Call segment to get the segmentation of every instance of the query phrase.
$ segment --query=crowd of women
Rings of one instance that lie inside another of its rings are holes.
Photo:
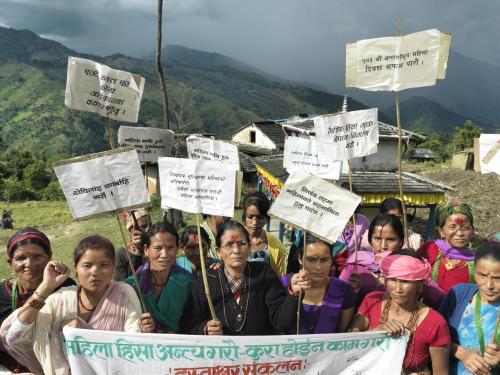
[[[386,199],[371,222],[359,212],[348,224],[337,242],[332,245],[309,233],[296,233],[289,251],[277,237],[265,230],[268,217],[269,202],[264,194],[257,192],[245,196],[241,221],[207,215],[201,229],[190,225],[179,235],[176,228],[167,221],[152,224],[146,211],[138,210],[127,216],[126,224],[130,235],[128,246],[116,250],[110,241],[97,234],[83,238],[74,249],[75,280],[71,279],[67,265],[52,259],[51,244],[46,235],[34,228],[23,229],[12,236],[7,245],[7,261],[16,276],[0,283],[0,346],[1,364],[13,372],[31,372],[37,374],[70,374],[60,337],[61,328],[66,325],[79,328],[114,331],[225,335],[311,334],[384,330],[393,337],[411,332],[401,372],[405,374],[494,374],[499,372],[500,352],[500,242],[486,242],[474,250],[468,248],[474,232],[473,215],[468,204],[448,203],[437,207],[436,221],[440,239],[423,242],[420,235],[412,231],[406,241],[401,220],[403,211],[400,202],[394,198]],[[209,294],[213,303],[214,315],[210,310],[201,275],[202,263],[206,266]],[[204,263],[200,257],[199,242],[203,250]],[[297,323],[297,309],[301,317]]]

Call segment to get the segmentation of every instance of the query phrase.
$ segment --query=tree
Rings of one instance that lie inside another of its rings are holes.
[[[181,82],[175,89],[171,94],[171,101],[173,105],[173,112],[177,122],[176,127],[176,132],[180,133],[182,129],[189,126],[190,122],[185,121],[185,115],[187,111],[191,105],[192,101],[192,93],[193,89]]]
[[[482,129],[474,124],[471,120],[466,120],[463,127],[459,129],[453,134],[451,142],[451,148],[453,152],[462,151],[469,148],[472,148],[474,143],[474,138],[478,138],[480,136]]]

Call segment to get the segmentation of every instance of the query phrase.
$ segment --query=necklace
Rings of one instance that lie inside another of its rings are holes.
[[[18,299],[18,283],[19,281],[16,277],[12,285],[11,304],[12,311],[13,311],[17,309]]]
[[[78,302],[82,308],[83,307],[86,311],[91,312],[93,312],[96,308],[96,306],[92,307],[94,308],[89,308],[86,306],[84,304],[81,298],[81,294],[82,288],[83,287],[79,286],[77,292],[77,298]]]
[[[475,305],[475,323],[478,334],[478,339],[480,347],[480,352],[482,356],[484,353],[485,347],[484,334],[481,316],[481,299],[480,294],[481,293],[477,292],[475,298],[476,298]],[[500,318],[500,309],[497,316],[497,322],[495,325],[496,332],[493,333],[494,342],[500,342],[500,332],[498,328],[498,322]]]
[[[469,282],[474,284],[474,269],[475,269],[473,261],[460,260],[457,264],[452,264],[449,259],[450,258],[445,257],[443,258],[443,254],[440,250],[438,255],[433,266],[432,275],[432,280],[438,283],[439,271],[439,267],[442,260],[446,261],[444,265],[447,271],[450,271],[454,269],[458,269],[467,265],[469,273]]]
[[[219,270],[219,281],[222,293],[222,301],[224,317],[226,324],[226,326],[236,333],[240,332],[243,328],[246,322],[249,301],[250,297],[251,283],[251,273],[250,268],[247,264],[246,271],[248,268],[248,275],[246,280],[244,277],[243,284],[240,288],[240,303],[241,299],[246,297],[246,302],[244,308],[243,315],[242,313],[240,305],[237,303],[236,298],[233,293],[229,285],[223,285],[222,280],[222,266]],[[229,323],[226,311],[226,307],[225,294],[224,289],[229,292],[234,295],[233,301],[233,307],[238,313],[235,319],[242,324],[237,328],[232,328]],[[244,304],[241,302],[241,306]]]

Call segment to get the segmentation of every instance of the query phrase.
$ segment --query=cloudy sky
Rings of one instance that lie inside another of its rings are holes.
[[[394,35],[398,18],[404,34],[432,28],[452,32],[452,49],[463,55],[500,65],[500,25],[498,18],[500,11],[500,0],[343,0],[164,0],[164,38],[167,43],[228,55],[265,71],[291,80],[316,83],[336,92],[342,91],[330,78],[332,71],[344,69],[346,43],[362,39]],[[106,55],[118,52],[137,57],[142,57],[151,54],[155,47],[157,1],[151,0],[0,0],[0,25],[20,29],[29,29],[42,36],[56,40],[77,51]]]

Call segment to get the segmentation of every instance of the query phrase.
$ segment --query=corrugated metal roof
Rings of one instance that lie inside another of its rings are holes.
[[[431,150],[427,148],[415,148],[412,158],[420,158],[435,159],[435,156]]]

